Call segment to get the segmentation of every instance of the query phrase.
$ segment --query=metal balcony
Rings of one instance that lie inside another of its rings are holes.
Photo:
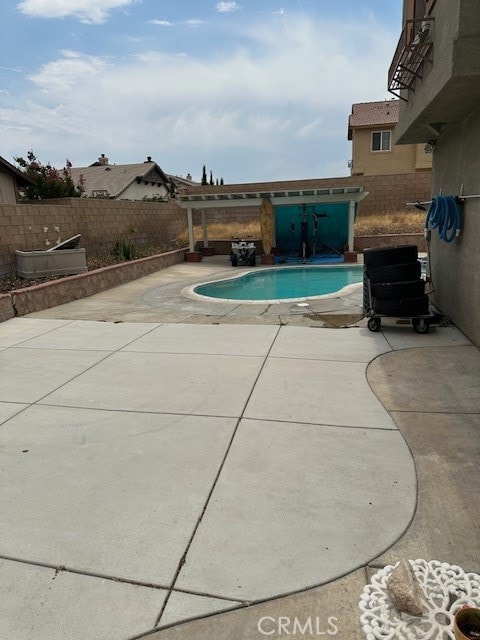
[[[402,90],[414,90],[414,82],[416,78],[422,78],[422,65],[427,58],[431,61],[430,57],[434,39],[434,17],[427,17],[420,19],[405,20],[405,25],[399,40],[388,74],[388,91],[403,100],[409,100],[402,94]]]

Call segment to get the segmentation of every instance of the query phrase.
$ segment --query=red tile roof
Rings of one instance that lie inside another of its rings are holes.
[[[391,125],[395,125],[398,121],[399,117],[399,100],[388,100],[378,102],[358,103],[352,105],[352,113],[349,117],[348,135],[348,139],[352,140],[352,132],[353,128]]]

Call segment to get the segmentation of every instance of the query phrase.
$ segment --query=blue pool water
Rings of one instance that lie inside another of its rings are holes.
[[[361,265],[337,267],[317,267],[313,266],[289,268],[269,269],[251,272],[239,277],[200,285],[193,288],[196,294],[222,299],[237,300],[276,300],[302,298],[323,295],[336,292],[348,285],[362,282],[363,276],[363,269]]]

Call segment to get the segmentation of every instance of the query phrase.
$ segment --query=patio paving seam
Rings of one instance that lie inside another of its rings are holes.
[[[68,565],[58,565],[50,563],[0,554],[0,559],[25,565],[32,566],[36,566],[48,569],[52,569],[58,573],[63,572],[83,576],[107,580],[113,582],[154,589],[167,591],[170,588],[166,585],[147,582],[114,576],[108,574],[93,572],[85,570],[77,569]]]
[[[75,322],[72,318],[71,320],[65,319],[61,325],[52,328],[40,334],[35,337],[43,337],[53,332],[62,327],[65,327]],[[13,347],[20,347],[24,343],[32,340],[32,337],[28,337],[15,344],[3,346],[4,345],[0,345],[1,350],[6,349]],[[15,318],[11,319],[15,321]]]
[[[398,427],[393,428],[381,427],[373,427],[357,425],[334,425],[330,423],[314,422],[310,422],[303,420],[300,421],[296,420],[287,420],[276,418],[274,419],[267,419],[267,421],[273,421],[277,423],[285,424],[302,425],[314,427],[326,427],[334,429],[359,429],[377,432],[381,431],[390,432],[394,432],[398,431]],[[265,422],[265,418],[248,417],[247,420],[254,422]]]
[[[38,401],[29,405],[24,409],[37,405],[44,407],[71,409],[78,409],[86,411],[98,411],[114,413],[131,413],[141,415],[156,415],[177,416],[182,417],[189,414],[185,412],[165,411],[156,411],[151,409],[143,411],[138,409],[119,409],[100,407],[84,406],[56,404],[52,404],[45,402]],[[238,415],[199,414],[191,414],[198,417],[212,418],[233,419],[238,420]]]
[[[251,397],[271,352],[280,331],[279,327],[275,335],[265,356],[249,392],[248,396],[245,400],[243,408],[235,426],[234,430],[219,468],[213,482],[202,511],[193,530],[184,553],[180,559],[175,574],[164,602],[155,622],[154,627],[158,627],[180,573],[184,565],[190,548],[207,509],[231,449],[240,425],[242,419]]]
[[[371,359],[367,360],[340,359],[328,358],[317,358],[305,356],[305,357],[283,355],[277,356],[274,355],[269,357],[272,360],[280,360],[284,359],[289,360],[299,360],[303,361],[306,360],[310,362],[325,362],[344,363],[351,364],[368,365],[371,361]]]
[[[51,390],[46,394],[32,403],[30,403],[30,406],[34,406],[36,404],[41,403],[42,400],[55,393],[65,386],[91,370],[96,366],[102,363],[110,357],[115,354],[121,351],[121,349],[138,339],[139,338],[134,338],[129,342],[124,345],[120,348],[106,352],[105,357],[99,360],[79,373],[75,375],[57,387]],[[147,335],[157,327],[157,325],[155,325],[143,335]],[[85,349],[87,350],[75,350],[80,352],[85,351],[91,351],[95,352],[95,350]],[[66,349],[58,349],[58,351],[73,351]]]

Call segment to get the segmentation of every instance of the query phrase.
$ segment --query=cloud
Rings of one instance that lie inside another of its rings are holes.
[[[282,8],[281,8],[278,10],[273,12],[273,15],[280,15],[282,16],[286,14],[285,10]]]
[[[148,21],[149,25],[150,24],[161,26],[174,26],[175,23],[171,22],[167,20],[155,19],[153,19]]]
[[[148,20],[148,24],[151,24],[161,26],[167,26],[167,27],[179,25],[183,25],[196,26],[200,25],[205,24],[205,21],[197,19],[191,19],[184,21],[176,22],[172,22],[167,20],[157,19]]]
[[[236,11],[240,8],[236,1],[230,0],[222,0],[218,2],[217,1],[216,8],[220,13],[230,13]]]
[[[68,50],[63,50],[61,59],[50,62],[43,66],[40,72],[31,76],[30,79],[40,88],[45,92],[55,95],[62,95],[74,88],[78,83],[82,83],[88,80],[90,82],[94,81],[109,65],[108,59],[84,54]]]
[[[135,0],[31,0],[24,0],[16,6],[22,13],[30,17],[37,18],[59,18],[74,17],[80,19],[81,22],[89,24],[100,24],[105,22],[109,17],[110,11],[117,9],[126,7],[137,1]]]
[[[201,55],[144,51],[137,56],[111,58],[67,50],[32,74],[28,97],[15,96],[17,107],[0,111],[3,148],[15,155],[25,153],[25,148],[33,148],[38,155],[62,163],[66,154],[78,165],[91,163],[103,149],[115,163],[136,161],[140,156],[162,154],[156,158],[170,172],[194,171],[194,163],[221,166],[224,177],[232,181],[322,175],[329,168],[343,166],[346,175],[350,148],[347,138],[347,120],[353,102],[384,99],[387,69],[398,36],[370,17],[366,23],[345,20],[329,22],[291,15],[288,21],[242,25],[242,49],[233,47],[230,53],[206,51]],[[13,126],[23,127],[21,137],[7,128]]]

